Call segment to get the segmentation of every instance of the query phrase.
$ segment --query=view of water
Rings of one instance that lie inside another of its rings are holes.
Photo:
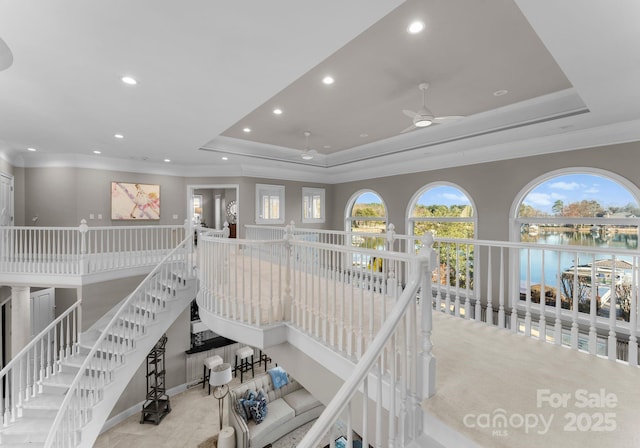
[[[567,232],[541,233],[537,235],[522,234],[522,242],[535,243],[542,245],[567,245],[574,249],[578,246],[584,246],[587,251],[589,247],[594,247],[618,249],[637,249],[637,235],[621,234],[614,234],[608,237],[602,238],[597,234],[587,233]],[[544,275],[544,283],[548,286],[557,287],[558,257],[560,255],[560,271],[568,269],[576,264],[575,253],[550,251],[544,251],[544,271],[542,267],[543,250],[531,250],[530,255],[531,276],[530,285],[541,284]],[[520,250],[520,280],[522,286],[526,285],[526,270],[528,253],[524,250]],[[577,265],[584,265],[594,261],[593,254],[579,252]],[[596,259],[608,258],[603,254],[597,254]],[[630,257],[619,257],[620,259],[631,262]]]

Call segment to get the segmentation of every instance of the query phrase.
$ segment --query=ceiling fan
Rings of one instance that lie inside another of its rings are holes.
[[[403,110],[402,112],[409,117],[413,119],[413,124],[400,132],[403,133],[419,128],[423,128],[435,124],[458,120],[464,118],[463,116],[448,116],[436,117],[426,106],[425,98],[427,89],[429,88],[429,83],[425,82],[421,82],[418,87],[422,92],[422,107],[416,112],[409,110]]]

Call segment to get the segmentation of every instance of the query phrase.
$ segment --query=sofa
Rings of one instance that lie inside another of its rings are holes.
[[[324,406],[294,379],[281,370],[289,382],[277,389],[273,386],[272,375],[268,372],[256,376],[251,380],[231,390],[229,394],[229,424],[235,428],[237,448],[262,448],[273,442],[302,425],[318,417],[324,411]],[[251,389],[257,396],[262,390],[266,405],[266,418],[259,424],[252,418],[245,420],[242,415],[241,404],[240,400],[244,398]]]

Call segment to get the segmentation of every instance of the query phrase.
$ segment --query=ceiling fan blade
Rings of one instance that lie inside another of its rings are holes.
[[[418,115],[418,113],[410,110],[402,110],[403,113],[407,116],[413,119],[414,118]]]
[[[418,129],[415,125],[412,125],[408,127],[400,132],[400,134],[408,132],[413,130]]]
[[[441,117],[435,117],[434,120],[435,123],[446,123],[460,120],[466,117],[462,116],[443,116]]]

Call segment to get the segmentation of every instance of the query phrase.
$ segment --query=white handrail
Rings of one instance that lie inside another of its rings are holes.
[[[410,304],[414,303],[420,284],[421,276],[426,275],[428,263],[426,258],[411,262],[411,271],[410,280],[407,286],[368,348],[356,366],[351,376],[343,384],[316,422],[306,434],[297,446],[301,448],[312,448],[322,444],[322,439],[330,430],[332,426],[350,402],[382,353],[387,343],[396,331]],[[423,307],[423,312],[431,312],[431,306]],[[366,395],[362,400],[367,400]],[[364,403],[363,407],[368,406]]]
[[[80,275],[139,266],[155,265],[172,249],[184,239],[186,230],[184,226],[165,225],[161,226],[115,226],[89,227],[83,219],[79,227],[20,227],[12,226],[0,228],[0,272],[7,274],[15,273],[28,274]]]
[[[118,321],[123,318],[125,311],[137,305],[142,305],[147,309],[158,307],[158,301],[153,305],[149,295],[144,293],[154,291],[154,287],[161,286],[165,278],[158,280],[158,276],[163,274],[169,277],[173,275],[173,271],[168,268],[178,262],[182,264],[185,275],[190,275],[192,268],[190,254],[183,251],[193,236],[188,235],[182,243],[168,254],[160,264],[153,269],[123,303],[100,334],[96,342],[82,364],[77,374],[67,392],[43,446],[48,447],[57,446],[66,447],[70,446],[66,437],[74,439],[75,433],[91,418],[90,407],[99,400],[98,393],[95,386],[105,386],[108,382],[108,377],[113,370],[123,362],[122,356],[127,348],[114,339],[128,340],[142,331],[141,327],[147,323],[151,318],[144,318],[148,313],[139,313],[137,319],[130,327],[128,331],[113,331]],[[108,337],[111,333],[114,337],[112,342]],[[96,358],[98,351],[104,354]],[[91,370],[95,373],[86,376]],[[76,405],[70,410],[73,401]],[[93,384],[86,385],[82,382],[88,382]],[[180,251],[184,252],[180,258]],[[89,397],[86,391],[90,391]]]
[[[79,315],[81,309],[82,301],[78,300],[46,327],[21,350],[0,372],[0,383],[5,391],[0,409],[3,414],[3,425],[7,425],[18,417],[23,401],[27,401],[41,392],[41,383],[44,379],[56,374],[59,370],[60,361],[76,353],[81,324]]]

